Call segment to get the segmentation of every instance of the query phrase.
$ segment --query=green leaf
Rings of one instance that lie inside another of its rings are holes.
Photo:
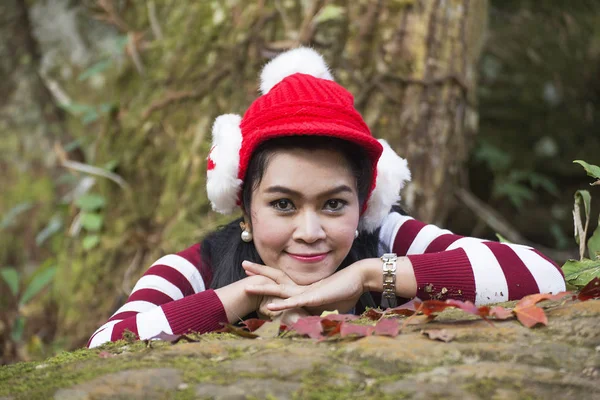
[[[523,202],[526,200],[533,200],[536,196],[534,192],[526,186],[522,184],[511,182],[505,182],[499,184],[495,186],[494,191],[494,196],[498,197],[505,196],[511,201],[515,207],[519,209],[523,207]]]
[[[587,244],[590,257],[593,260],[600,259],[600,216],[599,219],[598,224],[593,234],[588,241]]]
[[[315,23],[321,23],[334,20],[339,19],[343,16],[345,12],[345,8],[337,5],[329,4],[322,9],[315,18]]]
[[[595,277],[600,277],[600,260],[592,260],[584,258],[582,261],[574,260],[569,260],[563,265],[562,270],[565,275],[565,279],[568,284],[578,289],[581,289]]]
[[[20,342],[22,338],[24,330],[25,320],[26,319],[22,316],[18,316],[15,320],[14,324],[13,325],[11,335],[11,339],[15,342]]]
[[[111,60],[110,59],[106,59],[98,62],[94,64],[90,67],[81,73],[78,77],[78,81],[83,81],[106,70],[111,64]]]
[[[96,232],[100,230],[103,224],[103,216],[97,213],[83,212],[81,219],[81,223],[84,228],[88,231],[92,232]]]
[[[512,162],[510,154],[499,148],[495,146],[488,143],[481,143],[479,147],[475,150],[474,155],[475,159],[479,161],[485,162],[492,170],[496,172],[500,171],[507,170]]]
[[[0,269],[0,274],[6,283],[9,287],[13,296],[17,296],[19,288],[19,275],[16,269],[9,267],[4,268]]]
[[[56,266],[52,266],[35,274],[33,278],[25,290],[19,302],[19,305],[22,306],[28,303],[32,298],[38,294],[51,282],[55,275],[56,271]]]
[[[23,202],[10,209],[4,216],[0,222],[0,230],[11,226],[19,215],[33,207],[33,204],[29,202]]]
[[[89,250],[95,247],[99,244],[100,239],[98,235],[87,235],[83,240],[82,247],[83,245],[84,250]]]
[[[500,234],[498,233],[495,234],[498,239],[499,242],[502,243],[507,243],[512,244],[512,242],[507,239]]]
[[[588,176],[590,176],[597,179],[600,179],[600,167],[598,166],[589,164],[584,161],[580,160],[574,160],[573,163],[576,163],[582,165],[585,170]]]
[[[100,195],[91,193],[80,196],[75,202],[75,205],[81,209],[81,210],[90,212],[95,211],[104,207],[106,202],[104,197]]]
[[[59,216],[54,215],[50,220],[44,229],[37,234],[35,240],[37,246],[41,246],[46,240],[61,229],[63,225],[61,220]]]

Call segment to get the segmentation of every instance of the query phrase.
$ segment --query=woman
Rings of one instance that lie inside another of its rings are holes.
[[[165,256],[152,265],[135,286],[127,302],[90,337],[89,347],[120,339],[127,329],[143,340],[162,334],[182,334],[189,331],[208,332],[256,313],[263,318],[281,314],[288,320],[330,309],[358,313],[366,306],[380,305],[372,300],[383,298],[383,305],[392,304],[398,298],[444,299],[454,298],[482,304],[517,299],[531,293],[558,292],[566,289],[562,273],[554,263],[531,247],[492,242],[459,236],[407,216],[397,206],[400,189],[411,176],[406,164],[385,142],[374,139],[359,113],[353,108],[353,96],[333,80],[321,56],[310,48],[300,48],[281,54],[266,65],[261,75],[261,96],[253,102],[244,116],[224,115],[217,118],[213,127],[213,146],[208,158],[207,193],[214,210],[227,214],[241,206],[243,216],[211,234],[201,242],[179,253]]]

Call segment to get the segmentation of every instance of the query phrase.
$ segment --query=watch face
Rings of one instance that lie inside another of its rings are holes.
[[[388,259],[393,258],[398,256],[394,253],[386,253],[384,254],[383,254],[382,258],[384,259]]]

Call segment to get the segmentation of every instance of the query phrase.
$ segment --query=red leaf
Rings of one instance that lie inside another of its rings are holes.
[[[256,319],[258,318],[254,318],[243,321],[243,324],[248,328],[250,332],[253,332],[262,326],[268,320]]]
[[[400,306],[387,310],[386,313],[391,314],[409,316],[415,314],[422,303],[420,300],[415,298],[408,302]]]
[[[403,322],[403,326],[406,325],[406,326],[411,325],[419,325],[427,323],[433,320],[437,316],[433,315],[415,315],[408,318]]]
[[[566,296],[571,294],[571,292],[561,292],[554,295],[549,293],[542,293],[529,295],[522,298],[517,304],[515,308],[526,308],[534,305],[541,301],[546,300],[560,300]]]
[[[374,335],[396,337],[400,330],[400,323],[395,319],[391,319],[386,318],[379,320],[375,326],[374,331]]]
[[[374,330],[374,326],[369,326],[353,324],[348,322],[342,322],[340,330],[341,337],[345,337],[351,335],[362,337],[368,336],[372,334]]]
[[[384,312],[371,308],[363,313],[362,316],[363,317],[373,320],[379,320],[384,314]]]
[[[326,336],[329,337],[334,335],[340,332],[341,327],[340,326],[342,322],[340,321],[336,321],[324,318],[321,321],[322,326]]]
[[[445,342],[449,342],[455,338],[455,334],[445,329],[433,329],[435,330],[422,331],[422,335],[423,334],[427,336],[431,339],[433,340],[437,340]]]
[[[489,311],[489,316],[493,316],[497,319],[503,320],[509,318],[513,315],[513,311],[500,306],[493,306]]]
[[[581,301],[586,301],[591,299],[600,298],[600,277],[596,277],[590,281],[580,292],[577,297]]]
[[[436,300],[428,300],[423,302],[419,308],[419,310],[424,313],[422,314],[429,315],[436,312],[440,312],[444,310],[449,307],[456,307],[453,305],[445,303],[447,302]]]
[[[324,320],[339,321],[347,321],[359,319],[360,317],[356,315],[350,314],[328,314],[327,316],[323,317]]]
[[[300,334],[309,336],[314,339],[320,339],[322,335],[323,329],[320,316],[309,316],[298,319],[292,326],[292,329]]]
[[[547,317],[543,309],[540,308],[533,305],[525,307],[515,307],[514,311],[519,321],[525,326],[529,328],[534,326],[539,323],[545,325],[548,323]]]

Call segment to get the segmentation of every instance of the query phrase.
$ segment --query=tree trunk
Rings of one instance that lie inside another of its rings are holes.
[[[376,133],[388,139],[394,148],[408,160],[413,179],[403,193],[403,202],[413,216],[430,223],[443,224],[453,202],[453,188],[460,183],[473,135],[477,129],[476,90],[476,63],[482,48],[487,16],[487,1],[461,0],[446,1],[436,0],[406,2],[404,7],[389,6],[380,13],[380,43],[372,49],[370,56],[374,63],[367,87],[373,89],[367,101],[361,99],[368,122]]]
[[[468,135],[477,127],[474,106],[474,64],[479,53],[487,6],[486,0],[418,1],[346,0],[223,2],[178,1],[118,2],[109,0],[98,3],[92,11],[80,8],[81,26],[87,28],[98,18],[115,27],[128,40],[120,56],[108,60],[109,67],[93,69],[94,79],[65,79],[55,70],[50,78],[67,91],[75,104],[110,105],[113,109],[94,122],[81,122],[73,115],[68,116],[73,135],[84,144],[87,161],[97,166],[118,162],[115,172],[130,186],[127,190],[99,177],[93,191],[106,199],[106,206],[97,212],[104,222],[97,248],[84,248],[85,229],[73,238],[66,238],[56,257],[59,268],[54,287],[60,307],[59,334],[72,345],[83,345],[89,336],[125,299],[137,279],[159,256],[188,247],[227,219],[210,212],[205,190],[205,161],[209,146],[210,126],[215,117],[226,112],[242,113],[257,96],[259,70],[269,58],[286,49],[300,44],[313,46],[325,56],[337,80],[355,94],[356,104],[377,137],[386,137],[400,154],[407,158],[414,177],[403,198],[415,217],[439,223],[447,212],[454,182],[467,153]],[[75,206],[64,227],[73,227],[78,210]],[[90,90],[89,82],[104,82]]]

